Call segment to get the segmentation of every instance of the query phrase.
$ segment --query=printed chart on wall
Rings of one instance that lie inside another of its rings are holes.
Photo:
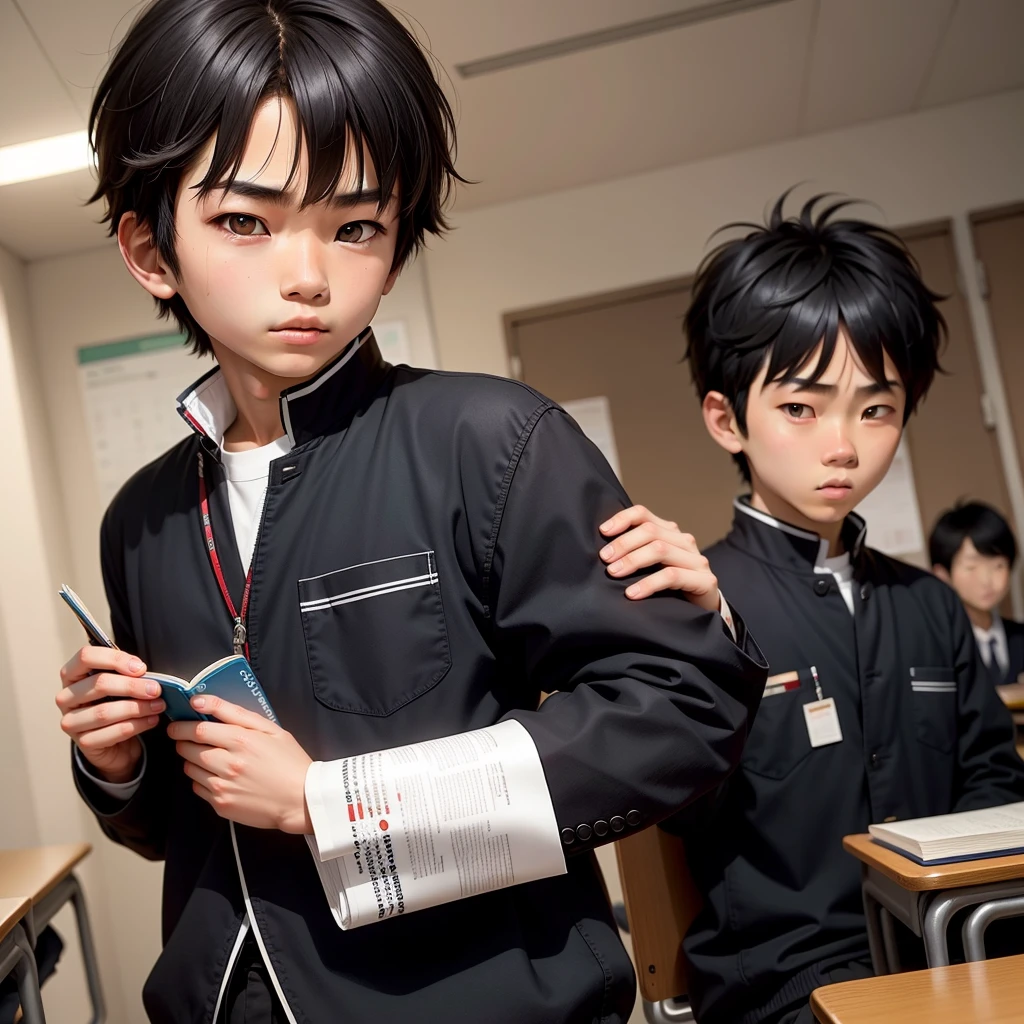
[[[190,354],[181,334],[165,334],[84,347],[78,350],[79,375],[101,500],[105,506],[131,474],[157,457],[188,434],[188,428],[176,411],[176,397],[212,365],[208,359],[200,360]]]
[[[872,547],[893,557],[904,557],[925,552],[925,544],[910,455],[905,437],[900,443],[891,466],[880,484],[857,508],[857,512],[863,516],[868,526],[867,543]]]
[[[564,410],[573,417],[582,431],[600,450],[617,476],[621,480],[620,464],[611,415],[610,403],[607,396],[597,396],[590,398],[566,401],[561,403]]]

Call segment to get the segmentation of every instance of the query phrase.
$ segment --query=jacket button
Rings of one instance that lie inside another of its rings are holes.
[[[630,810],[626,816],[627,823],[631,826],[635,826],[639,824],[641,816],[638,810]]]
[[[873,586],[871,582],[865,582],[860,589],[860,596],[863,601],[867,601],[873,592]]]
[[[575,831],[577,837],[581,842],[585,842],[591,838],[592,834],[592,830],[590,826],[584,823],[577,826]]]
[[[608,822],[603,820],[599,820],[594,823],[593,828],[594,834],[600,837],[607,835],[609,828]]]
[[[575,831],[571,828],[566,828],[561,831],[561,837],[564,844],[568,846],[573,844],[575,840]]]
[[[611,829],[615,832],[621,832],[625,827],[625,819],[621,816],[615,815],[610,820]]]
[[[813,585],[814,592],[820,597],[827,595],[830,590],[830,582],[826,579],[822,578],[815,581]]]
[[[872,768],[877,768],[880,762],[880,759],[877,753],[873,753],[870,755],[869,762]]]

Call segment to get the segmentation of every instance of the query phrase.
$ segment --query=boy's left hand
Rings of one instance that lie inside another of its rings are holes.
[[[171,722],[167,731],[185,762],[184,771],[193,781],[193,791],[209,803],[221,817],[252,827],[271,828],[294,834],[314,834],[305,801],[305,776],[311,760],[292,735],[263,716],[211,695],[205,695],[191,700],[196,711],[214,716],[217,722]]]
[[[634,583],[624,591],[630,599],[639,600],[668,589],[682,590],[688,600],[708,611],[720,611],[721,601],[717,579],[712,572],[708,561],[700,552],[692,535],[682,533],[676,523],[660,519],[643,506],[635,505],[618,513],[599,527],[604,536],[615,539],[601,550],[600,557],[608,566],[608,572],[614,577],[626,577],[642,569],[658,565],[663,567]]]

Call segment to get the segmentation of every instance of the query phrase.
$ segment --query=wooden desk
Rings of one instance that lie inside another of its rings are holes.
[[[811,996],[811,1007],[818,1021],[824,1024],[890,1024],[897,1021],[919,1021],[936,1024],[1018,1024],[1024,1016],[1024,955],[829,985],[815,990]]]
[[[75,913],[93,1011],[90,1024],[102,1024],[106,1017],[97,959],[83,893],[73,869],[92,851],[89,843],[78,843],[31,848],[0,850],[0,897],[23,896],[28,898],[31,907],[23,923],[30,943],[34,947],[38,934],[67,902],[71,903]]]
[[[943,890],[1010,880],[1024,880],[1024,855],[991,858],[950,864],[924,866],[873,841],[869,833],[843,837],[843,848],[856,858],[890,878],[905,889],[915,891]]]
[[[1002,699],[1004,703],[1009,709],[1017,711],[1024,710],[1024,683],[1019,682],[1001,685],[996,687],[997,692]]]
[[[24,1024],[45,1024],[35,957],[24,929],[24,922],[31,909],[31,901],[26,897],[0,898],[0,981],[13,973],[16,977]]]
[[[21,923],[31,906],[31,902],[26,898],[10,897],[12,898],[0,898],[0,941],[8,938]]]
[[[43,847],[0,850],[0,896],[17,893],[27,895],[33,905],[37,905],[53,892],[62,880],[70,875],[78,864],[92,851],[89,843],[78,843]]]
[[[984,930],[989,919],[1002,915],[993,912],[995,904],[1006,901],[1004,911],[1024,901],[1024,855],[984,859],[944,865],[923,866],[874,842],[868,833],[844,837],[843,848],[862,862],[862,888],[873,967],[877,975],[885,975],[900,970],[892,919],[899,920],[923,939],[929,967],[947,966],[949,962],[946,932],[950,919],[956,911],[968,907],[977,907],[964,927],[965,937],[972,936],[970,950],[984,958]]]

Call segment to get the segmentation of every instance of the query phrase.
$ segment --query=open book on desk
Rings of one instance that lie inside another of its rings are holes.
[[[1024,801],[1001,806],[869,826],[869,832],[875,841],[923,865],[937,865],[991,857],[1024,854]]]
[[[212,716],[202,714],[193,709],[190,703],[191,698],[199,694],[208,693],[262,715],[277,724],[277,718],[247,659],[240,655],[233,655],[219,660],[207,666],[188,680],[172,675],[148,671],[143,677],[161,684],[161,696],[166,705],[165,717],[173,721],[192,721],[213,720]],[[72,610],[85,630],[91,644],[118,649],[72,588],[63,585],[58,594]]]

